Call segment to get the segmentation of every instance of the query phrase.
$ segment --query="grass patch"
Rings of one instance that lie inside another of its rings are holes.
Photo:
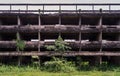
[[[18,66],[12,66],[8,65],[10,66],[4,65],[2,66],[0,66],[0,76],[120,76],[120,71],[118,69],[120,68],[115,67],[113,71],[108,70],[106,71],[99,71],[95,70],[85,71],[77,71],[65,73],[63,72],[52,72],[40,71],[42,70],[38,67],[28,66],[16,67]]]
[[[107,72],[95,71],[84,71],[78,72],[64,73],[56,73],[48,72],[40,71],[36,71],[32,72],[34,71],[28,72],[29,71],[25,72],[2,72],[4,73],[0,72],[0,76],[120,76],[120,72],[106,71]]]

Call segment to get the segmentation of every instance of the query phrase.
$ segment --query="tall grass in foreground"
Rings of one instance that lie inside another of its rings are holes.
[[[3,65],[1,66],[0,67],[0,72],[32,72],[36,71],[37,72],[42,71],[46,72],[49,70],[43,69],[42,65],[41,67],[37,66],[28,66],[30,65],[26,66],[22,66],[18,67],[20,66],[7,65]],[[103,72],[107,71],[111,71],[120,72],[120,66],[106,66],[108,67],[100,66],[91,66],[87,67],[89,66],[85,67],[84,65],[84,68],[80,67],[80,68],[73,71],[73,72],[77,72],[88,71],[102,71],[100,72],[104,71]],[[62,72],[60,71],[55,71],[56,72]],[[52,72],[51,70],[50,72]],[[53,67],[53,69],[54,69],[54,68]],[[87,69],[86,70],[86,68],[87,68]],[[54,72],[54,71],[53,71],[53,72]]]
[[[87,70],[80,69],[82,70],[77,70],[73,72],[48,72],[44,70],[43,72],[41,69],[41,67],[37,66],[20,66],[22,67],[8,65],[4,65],[0,66],[0,76],[120,76],[120,67],[116,66],[109,66],[107,67],[109,68],[104,71],[100,70],[104,68],[99,66],[100,67],[95,66],[97,67],[93,66],[95,67],[90,67],[89,70],[85,69]]]
[[[40,71],[40,68],[39,67],[27,66],[19,66],[21,67],[17,66],[7,65],[4,65],[0,66],[0,72],[27,72]]]

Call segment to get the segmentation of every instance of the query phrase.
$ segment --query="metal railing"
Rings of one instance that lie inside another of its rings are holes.
[[[82,9],[81,11],[82,12],[96,12],[94,11],[99,12],[98,8],[96,11],[97,6],[98,7],[101,7],[99,9],[103,7],[104,8],[108,8],[102,11],[106,12],[115,12],[113,11],[118,12],[120,12],[119,6],[120,8],[120,3],[115,4],[111,3],[107,4],[103,3],[105,4],[95,4],[97,3],[89,4],[84,3],[82,4],[83,3],[79,4],[75,3],[77,4],[61,4],[55,3],[57,4],[53,3],[55,4],[29,4],[31,3],[27,4],[28,3],[20,4],[11,4],[1,3],[0,6],[1,8],[1,6],[5,8],[0,9],[0,12],[39,12],[39,10],[44,13],[45,12],[79,12],[79,9],[81,9],[80,7],[84,8],[85,7],[87,6],[89,8],[86,10]],[[49,6],[59,7],[57,8],[59,9],[45,9],[45,7],[49,8]],[[73,9],[70,8],[64,9],[61,8],[64,7],[65,6],[70,7],[68,6],[72,7],[71,6],[75,8]],[[32,7],[36,6],[35,7],[37,6],[41,8],[36,9],[32,8]],[[24,7],[24,9],[18,9],[20,8],[17,9],[17,7]],[[116,10],[112,9],[113,7],[117,7],[114,9],[119,8]],[[16,8],[16,9],[13,9],[13,7]],[[90,8],[92,9],[89,9]]]

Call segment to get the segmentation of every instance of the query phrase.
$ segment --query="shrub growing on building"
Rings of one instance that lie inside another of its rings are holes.
[[[72,48],[68,46],[69,44],[63,40],[61,36],[59,35],[57,39],[55,41],[55,45],[48,45],[44,46],[49,50],[52,50],[62,53],[71,49]]]
[[[19,36],[18,32],[16,35],[17,39],[16,37],[16,44],[17,50],[22,51],[24,50],[25,46],[25,42],[22,40],[21,39]]]
[[[72,48],[70,47],[69,47],[67,42],[64,41],[60,35],[59,34],[58,39],[55,40],[55,45],[50,45],[44,46],[49,50],[51,50],[61,53],[62,58],[58,58],[53,56],[53,60],[45,62],[44,65],[44,70],[52,72],[68,72],[75,71],[75,67],[73,63],[64,59],[62,54],[66,51],[70,50]]]

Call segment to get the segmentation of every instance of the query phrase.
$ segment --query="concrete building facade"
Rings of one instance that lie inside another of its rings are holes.
[[[110,8],[112,5],[116,5],[118,6],[119,4],[0,4],[0,5],[5,6],[10,6],[10,10],[0,10],[0,59],[1,63],[14,63],[19,62],[19,58],[20,57],[22,56],[22,60],[20,62],[25,63],[31,63],[32,56],[40,56],[39,61],[43,61],[48,60],[53,55],[58,56],[62,54],[56,53],[58,52],[49,51],[43,46],[47,45],[51,45],[54,44],[55,40],[60,34],[64,40],[65,41],[69,43],[69,45],[72,49],[67,51],[62,55],[64,56],[70,58],[74,60],[75,58],[79,56],[81,57],[83,61],[89,61],[90,64],[100,64],[105,61],[111,64],[120,64],[120,59],[119,61],[120,55],[120,10],[111,10]],[[16,49],[16,33],[19,33],[20,38],[25,41],[25,48],[22,52]],[[76,7],[80,5],[90,5],[92,8],[92,10],[82,10]],[[104,5],[109,6],[108,10],[104,10],[100,9],[101,10],[95,10],[94,7],[98,5]],[[60,8],[57,10],[45,10],[44,7],[46,6],[57,6]],[[12,6],[19,6],[26,6],[26,10],[19,10],[21,9],[16,10],[12,10]],[[41,9],[35,10],[29,10],[28,7],[30,6],[41,6],[43,7],[42,11]],[[73,9],[61,10],[61,9],[62,6],[75,6],[76,8],[74,11]]]

